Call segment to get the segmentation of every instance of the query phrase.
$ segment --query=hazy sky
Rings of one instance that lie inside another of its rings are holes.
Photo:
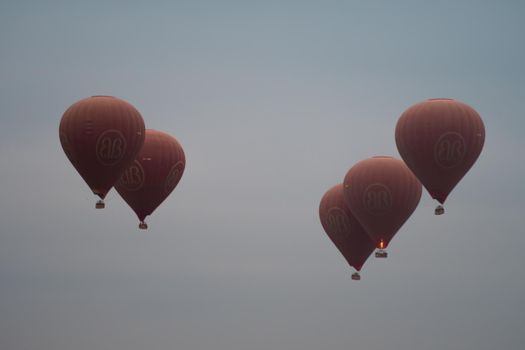
[[[525,155],[523,102],[525,98],[525,3],[521,1],[161,1],[5,1],[0,2],[0,222],[0,348],[12,350],[142,350],[146,349],[281,350],[355,349],[376,350],[466,350],[523,349],[525,338],[525,218]],[[434,203],[425,192],[419,207],[391,243],[387,260],[368,259],[359,282],[350,280],[351,271],[321,228],[317,212],[322,193],[338,182],[356,161],[375,155],[398,155],[393,136],[398,116],[411,104],[430,97],[453,97],[472,105],[484,119],[487,134],[485,147],[475,166],[448,198],[445,216],[433,216]],[[64,155],[58,137],[58,127],[63,111],[76,100],[95,94],[112,94],[133,103],[143,115],[147,126],[173,134],[185,148],[187,166],[180,184],[164,204],[148,220],[149,231],[139,231],[133,211],[112,190],[105,211],[94,210],[95,198]]]

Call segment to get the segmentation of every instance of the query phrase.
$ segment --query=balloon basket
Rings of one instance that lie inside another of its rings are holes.
[[[97,209],[101,209],[105,208],[105,204],[103,200],[98,200],[96,203],[95,208]]]
[[[435,215],[443,215],[445,211],[444,207],[442,205],[438,205],[435,209]]]
[[[388,255],[386,251],[382,250],[379,250],[375,252],[375,257],[378,258],[387,258]]]
[[[359,272],[356,272],[352,274],[351,277],[352,280],[361,280],[361,276],[360,276]]]
[[[138,228],[144,230],[148,229],[148,225],[144,222],[140,222],[138,227],[140,227]]]

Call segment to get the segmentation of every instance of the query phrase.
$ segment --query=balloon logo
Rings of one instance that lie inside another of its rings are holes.
[[[66,156],[70,161],[73,165],[77,163],[77,158],[74,153],[73,149],[66,134],[61,132],[59,134],[59,138],[63,149]]]
[[[343,239],[349,235],[351,225],[350,224],[350,219],[342,209],[337,207],[332,207],[334,208],[329,209],[328,213],[327,222],[328,229],[333,235],[333,239]]]
[[[374,183],[367,187],[363,193],[363,204],[367,211],[373,214],[380,214],[385,212],[389,210],[392,206],[392,196],[391,192],[388,187],[381,183]]]
[[[168,194],[172,192],[177,185],[181,178],[185,167],[185,165],[182,161],[178,161],[171,169],[166,179],[165,186],[165,192]]]
[[[96,144],[96,152],[97,158],[101,164],[106,165],[113,165],[117,163],[124,157],[126,150],[126,143],[125,139],[123,135],[120,131],[116,130],[105,130],[99,137]]]
[[[129,167],[126,170],[120,179],[118,185],[124,188],[129,191],[137,191],[143,186],[144,182],[144,170],[141,164],[136,159],[133,164]]]
[[[451,168],[457,166],[461,164],[464,158],[466,153],[465,140],[459,133],[455,132],[446,132],[439,137],[435,145],[434,150],[434,154],[436,163],[440,166],[444,168]]]

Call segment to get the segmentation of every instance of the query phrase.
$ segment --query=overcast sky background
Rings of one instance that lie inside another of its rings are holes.
[[[522,349],[525,341],[525,218],[524,153],[525,49],[525,3],[521,1],[145,1],[4,1],[0,2],[0,122],[0,348],[12,350],[132,350],[155,349],[274,350],[363,349],[367,350]],[[449,197],[444,217],[433,216],[434,203],[425,191],[418,209],[390,244],[388,260],[368,259],[359,282],[350,280],[351,270],[324,233],[318,218],[318,203],[326,190],[340,181],[355,162],[373,155],[398,155],[393,135],[398,116],[411,104],[430,97],[455,97],[475,107],[485,122],[487,143],[477,163]],[[136,217],[113,189],[103,211],[94,210],[95,198],[62,152],[58,136],[59,121],[66,108],[79,99],[96,94],[110,94],[135,104],[149,127],[173,134],[184,147],[188,166],[176,190],[148,220],[149,231],[138,231]]]

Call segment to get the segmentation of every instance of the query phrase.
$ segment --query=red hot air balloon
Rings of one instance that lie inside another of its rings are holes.
[[[425,187],[432,197],[443,204],[452,190],[474,164],[481,152],[484,143],[485,135],[484,125],[481,118],[473,108],[462,102],[451,99],[432,99],[415,104],[410,107],[402,114],[397,123],[395,134],[398,151],[408,166]],[[436,215],[444,214],[444,209],[440,204],[436,209]]]
[[[94,193],[100,197],[96,207],[103,208],[104,204],[103,200],[108,192],[119,178],[128,165],[134,160],[144,141],[145,133],[144,122],[140,114],[131,104],[118,98],[107,96],[93,96],[79,101],[70,106],[63,115],[59,127],[59,135],[62,147],[67,157]]]
[[[115,186],[116,190],[137,215],[140,221],[139,228],[143,229],[147,229],[147,225],[144,221],[146,216],[150,215],[167,197],[175,188],[182,176],[185,166],[185,157],[184,152],[181,146],[175,138],[165,133],[147,128],[145,141],[143,146],[134,162],[129,166]]]
[[[344,180],[344,198],[345,202],[380,250],[376,253],[376,257],[387,257],[385,249],[393,237],[417,207],[421,196],[422,186],[403,161],[390,157],[373,157],[362,161],[354,165],[347,173]]]
[[[367,259],[374,250],[375,245],[361,225],[353,215],[343,200],[343,184],[338,184],[327,191],[322,198],[319,208],[319,213],[322,226],[330,239],[341,253],[351,267],[353,267],[358,271],[351,275],[353,280],[360,280],[359,272]]]

